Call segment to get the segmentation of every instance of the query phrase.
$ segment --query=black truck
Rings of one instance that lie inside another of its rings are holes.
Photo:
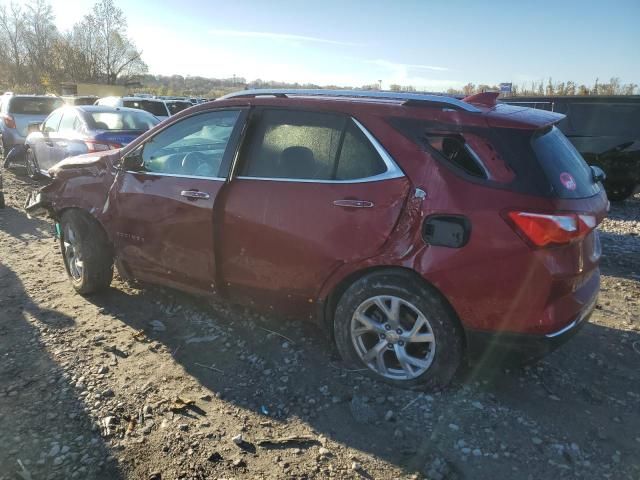
[[[609,199],[613,201],[622,201],[633,195],[640,184],[640,96],[556,96],[522,97],[502,97],[501,102],[562,113],[567,117],[557,125],[582,155],[588,164],[597,166],[603,169],[607,177],[604,183]]]

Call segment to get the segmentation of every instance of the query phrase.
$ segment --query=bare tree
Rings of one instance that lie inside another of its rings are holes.
[[[141,58],[141,53],[127,35],[127,23],[124,14],[120,8],[116,7],[112,0],[101,0],[93,6],[93,14],[84,18],[88,28],[94,28],[99,37],[100,49],[103,56],[103,66],[106,82],[113,85],[122,76],[146,73],[147,67]]]
[[[59,34],[54,22],[53,8],[44,0],[35,0],[31,3],[27,4],[24,17],[24,44],[28,57],[29,68],[31,76],[30,81],[32,85],[42,85],[46,88],[50,86],[56,73],[56,68],[53,60],[53,50],[57,41]]]
[[[26,53],[23,42],[25,31],[25,22],[22,8],[19,4],[11,3],[8,9],[5,5],[0,5],[0,41],[2,45],[2,50],[6,58],[10,72],[10,80],[12,85],[18,85],[24,83],[23,72],[26,61]]]

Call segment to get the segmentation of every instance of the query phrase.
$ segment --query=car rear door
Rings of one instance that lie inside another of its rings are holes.
[[[136,278],[199,292],[210,292],[215,289],[215,266],[214,209],[218,195],[226,180],[225,169],[234,153],[245,116],[244,111],[238,108],[198,113],[182,119],[159,131],[129,155],[140,162],[140,166],[134,170],[120,170],[110,194],[109,203],[112,209],[107,221],[111,222],[118,256]]]
[[[356,262],[373,256],[380,251],[396,223],[409,190],[409,182],[390,156],[365,128],[354,119],[344,115],[288,110],[255,110],[252,118],[247,141],[241,151],[235,173],[224,195],[224,215],[221,227],[218,263],[228,294],[237,298],[246,298],[293,313],[308,310],[324,282],[334,270],[345,263]]]

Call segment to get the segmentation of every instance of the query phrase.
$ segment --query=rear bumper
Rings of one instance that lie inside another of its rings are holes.
[[[540,358],[551,352],[563,344],[575,335],[588,321],[595,308],[597,300],[597,293],[590,301],[569,323],[560,329],[547,334],[528,334],[505,332],[494,332],[466,330],[467,348],[469,359],[473,362],[495,355],[502,356],[510,354],[516,354],[521,357],[530,358]]]

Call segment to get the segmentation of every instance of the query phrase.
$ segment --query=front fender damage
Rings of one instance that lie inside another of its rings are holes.
[[[110,152],[100,155],[85,155],[64,160],[53,167],[48,171],[51,178],[50,183],[28,195],[24,208],[29,216],[48,216],[57,221],[60,212],[68,208],[79,208],[91,213],[102,210],[114,177],[114,160],[118,153]]]

